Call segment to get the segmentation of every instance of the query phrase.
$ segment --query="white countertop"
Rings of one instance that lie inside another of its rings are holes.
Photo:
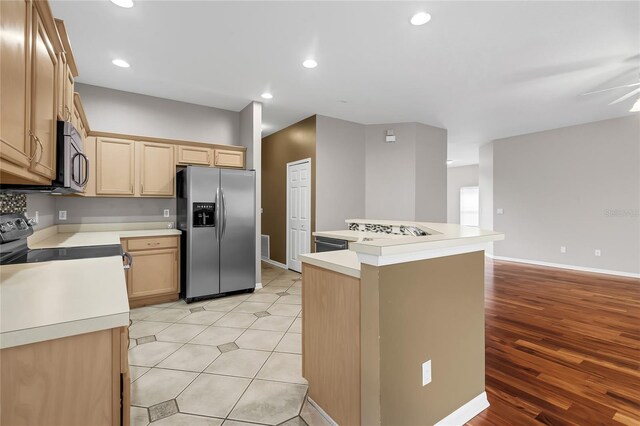
[[[3,265],[0,271],[0,349],[122,326],[127,326],[129,322],[129,307],[122,259],[119,255],[110,257],[46,262],[27,264]]]
[[[29,247],[33,249],[38,248],[46,248],[103,245],[120,244],[120,238],[150,237],[173,236],[181,235],[181,231],[176,229],[167,229],[166,223],[161,222],[157,223],[146,223],[138,224],[134,223],[122,224],[90,224],[68,225],[58,225],[36,231],[28,240]],[[141,229],[136,229],[132,227],[139,225]],[[150,227],[155,224],[155,229]]]
[[[360,263],[357,254],[350,250],[328,251],[327,252],[304,254],[299,256],[302,261],[306,263],[357,278],[360,278]]]
[[[0,349],[123,326],[129,326],[129,308],[123,261],[119,255],[110,257],[57,261],[27,264],[3,265],[0,271]],[[167,223],[68,225],[57,225],[36,231],[27,241],[30,249],[120,244],[120,238],[173,236],[180,235],[181,231],[167,228]]]
[[[357,270],[359,278],[360,263],[368,263],[374,265],[383,265],[406,262],[423,259],[447,256],[472,251],[484,250],[485,245],[491,242],[504,239],[504,233],[483,230],[477,227],[463,226],[456,224],[381,220],[359,219],[347,219],[346,223],[366,223],[396,226],[415,226],[424,230],[432,235],[420,236],[411,236],[381,233],[348,230],[328,231],[316,231],[313,235],[350,241],[349,250],[343,251],[316,253],[301,255],[302,261],[311,264],[342,273],[347,270],[353,271]]]

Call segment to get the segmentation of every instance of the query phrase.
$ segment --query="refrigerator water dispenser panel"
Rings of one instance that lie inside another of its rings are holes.
[[[193,227],[215,227],[215,203],[195,202],[193,204]]]

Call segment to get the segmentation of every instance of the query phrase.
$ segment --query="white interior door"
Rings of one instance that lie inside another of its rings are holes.
[[[301,273],[301,263],[299,259],[299,254],[309,253],[311,248],[311,230],[310,221],[311,199],[311,166],[310,159],[287,163],[287,264],[288,268]]]

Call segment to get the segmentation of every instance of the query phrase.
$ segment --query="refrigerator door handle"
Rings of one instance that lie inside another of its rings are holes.
[[[220,189],[218,188],[216,189],[215,202],[215,218],[214,216],[215,224],[215,231],[216,241],[220,241],[221,236],[220,232],[221,226],[221,216],[220,193]]]
[[[222,228],[220,238],[221,242],[224,237],[224,235],[226,228],[227,216],[226,203],[226,199],[224,194],[224,190],[221,190],[222,202],[222,217],[223,215]]]

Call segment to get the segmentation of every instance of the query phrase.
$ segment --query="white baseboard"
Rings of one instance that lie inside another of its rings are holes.
[[[486,256],[493,259],[521,263],[565,269],[578,271],[604,274],[632,278],[640,278],[640,274],[627,272],[585,267],[577,266],[573,265],[561,264],[525,259],[514,258],[502,256],[497,256],[486,253]]]
[[[260,289],[264,288],[263,287],[262,283],[256,283],[255,288],[256,290]]]
[[[319,405],[309,397],[306,398],[309,402],[320,414],[331,426],[339,426]]]
[[[269,259],[265,258],[261,258],[262,261],[264,262],[283,269],[288,269],[288,266],[279,262]]]
[[[486,392],[483,392],[435,424],[434,426],[461,426],[490,406],[487,397]]]

